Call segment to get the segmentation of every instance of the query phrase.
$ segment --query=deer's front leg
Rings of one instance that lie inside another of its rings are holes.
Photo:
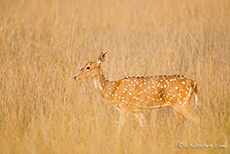
[[[146,121],[144,116],[142,112],[133,112],[133,113],[135,117],[139,122],[139,123],[142,128],[142,129],[146,129],[147,127]]]
[[[125,111],[121,111],[120,114],[119,121],[118,125],[119,124],[118,129],[119,133],[123,127],[126,120],[127,114],[129,112]]]

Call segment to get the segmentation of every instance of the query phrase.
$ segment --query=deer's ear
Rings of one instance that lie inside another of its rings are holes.
[[[103,53],[102,51],[99,56],[96,60],[97,63],[99,64],[105,61],[106,57],[106,53],[108,52]]]

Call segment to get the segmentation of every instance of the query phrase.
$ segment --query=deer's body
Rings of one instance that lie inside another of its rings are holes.
[[[200,120],[199,116],[190,109],[189,102],[194,91],[197,105],[197,100],[198,90],[196,80],[188,78],[182,75],[168,75],[146,76],[140,76],[126,77],[120,80],[116,81],[110,81],[105,78],[101,69],[100,63],[104,61],[105,57],[105,53],[102,53],[99,58],[92,62],[87,63],[85,67],[81,69],[80,73],[73,78],[77,79],[91,77],[93,78],[94,85],[96,89],[102,96],[111,101],[114,106],[120,111],[120,125],[122,126],[125,120],[126,114],[133,110],[134,115],[139,121],[142,127],[146,127],[145,119],[141,111],[145,110],[161,108],[168,107],[173,107],[174,111],[180,122],[184,122],[184,117],[188,118],[199,124]],[[92,73],[89,73],[90,69],[94,69]]]

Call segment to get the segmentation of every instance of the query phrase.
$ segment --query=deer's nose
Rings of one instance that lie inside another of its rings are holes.
[[[77,75],[76,75],[73,77],[76,81],[78,79]]]

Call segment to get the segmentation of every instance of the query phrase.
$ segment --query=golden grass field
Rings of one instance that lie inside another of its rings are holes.
[[[0,0],[0,154],[12,153],[19,154],[65,154],[77,153],[102,154],[112,153],[117,154],[142,154],[165,153],[230,153],[230,34],[230,0],[146,0],[142,1],[134,0],[84,0]],[[197,79],[200,90],[199,106],[196,108],[193,97],[191,101],[191,107],[201,118],[202,125],[199,129],[192,121],[186,120],[183,124],[176,126],[177,120],[171,109],[156,111],[148,111],[144,112],[150,129],[143,131],[132,114],[129,114],[127,122],[119,134],[116,121],[120,117],[118,112],[109,101],[103,98],[96,92],[90,79],[74,81],[73,76],[89,61],[97,57],[100,52],[107,52],[107,60],[101,65],[108,80],[117,80],[125,76],[134,75],[181,74]],[[227,147],[219,149],[179,148],[178,143],[224,145]]]

